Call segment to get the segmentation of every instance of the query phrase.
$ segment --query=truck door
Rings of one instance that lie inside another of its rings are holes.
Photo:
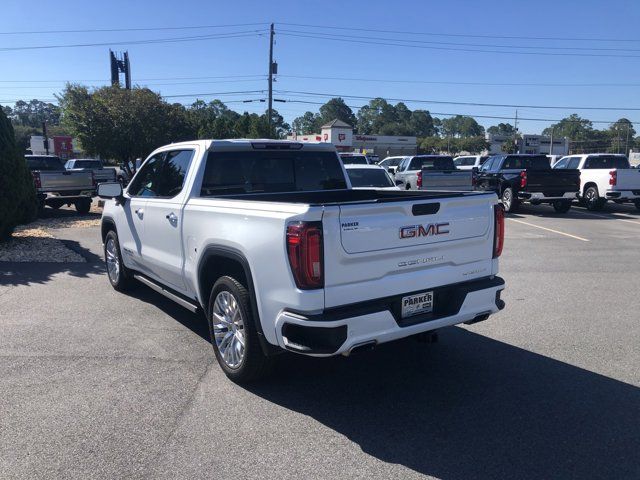
[[[178,290],[184,290],[183,268],[184,254],[182,242],[182,225],[184,198],[187,193],[183,189],[188,170],[195,153],[195,149],[182,148],[165,152],[163,164],[156,195],[148,198],[145,208],[145,225],[143,245],[143,260],[152,275],[162,283]]]

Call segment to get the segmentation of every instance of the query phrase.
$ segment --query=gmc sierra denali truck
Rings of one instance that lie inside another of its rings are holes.
[[[190,310],[203,309],[208,319],[213,349],[223,371],[234,381],[245,382],[265,374],[275,354],[284,350],[312,356],[346,355],[359,349],[451,325],[482,321],[505,306],[500,297],[505,282],[496,275],[504,237],[504,213],[494,193],[354,190],[333,145],[263,140],[201,140],[168,145],[153,151],[124,192],[120,183],[99,184],[99,195],[106,200],[101,227],[108,278],[115,290],[126,291],[136,279]]]

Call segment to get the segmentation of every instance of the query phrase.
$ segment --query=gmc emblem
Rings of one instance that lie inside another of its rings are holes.
[[[422,225],[414,225],[401,227],[399,231],[399,235],[401,239],[408,238],[432,236],[441,235],[450,233],[448,228],[450,224],[448,223],[442,223]]]

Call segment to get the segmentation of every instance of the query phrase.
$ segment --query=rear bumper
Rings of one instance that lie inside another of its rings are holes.
[[[545,202],[550,202],[558,200],[573,200],[577,199],[578,191],[572,192],[567,192],[561,195],[546,195],[542,192],[518,192],[518,199],[525,201],[538,202],[540,203]]]
[[[319,314],[312,314],[283,310],[278,316],[275,323],[277,340],[280,347],[298,353],[320,357],[342,354],[347,354],[354,348],[362,345],[384,343],[439,328],[464,323],[474,323],[482,320],[504,308],[504,303],[500,298],[500,293],[505,287],[504,281],[499,277],[488,277],[482,279],[434,288],[434,311],[428,314],[402,319],[400,313],[400,304],[403,297],[420,291],[349,305],[328,309]]]
[[[605,192],[605,198],[613,200],[625,200],[629,201],[634,200],[640,198],[640,190],[610,190]]]

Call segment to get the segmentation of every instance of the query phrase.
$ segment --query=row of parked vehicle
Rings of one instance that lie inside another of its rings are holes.
[[[626,155],[603,153],[564,156],[551,165],[554,159],[546,155],[524,154],[505,154],[489,156],[474,155],[455,157],[440,155],[423,155],[387,157],[376,165],[386,171],[390,176],[374,186],[370,181],[365,187],[388,187],[389,181],[399,189],[442,191],[491,191],[497,194],[507,211],[515,211],[521,203],[540,204],[549,204],[559,213],[565,213],[570,210],[573,201],[577,200],[589,210],[600,210],[608,200],[618,203],[632,202],[640,211],[640,169],[631,167]],[[340,154],[345,165],[357,164],[363,169],[371,161],[363,154]]]

